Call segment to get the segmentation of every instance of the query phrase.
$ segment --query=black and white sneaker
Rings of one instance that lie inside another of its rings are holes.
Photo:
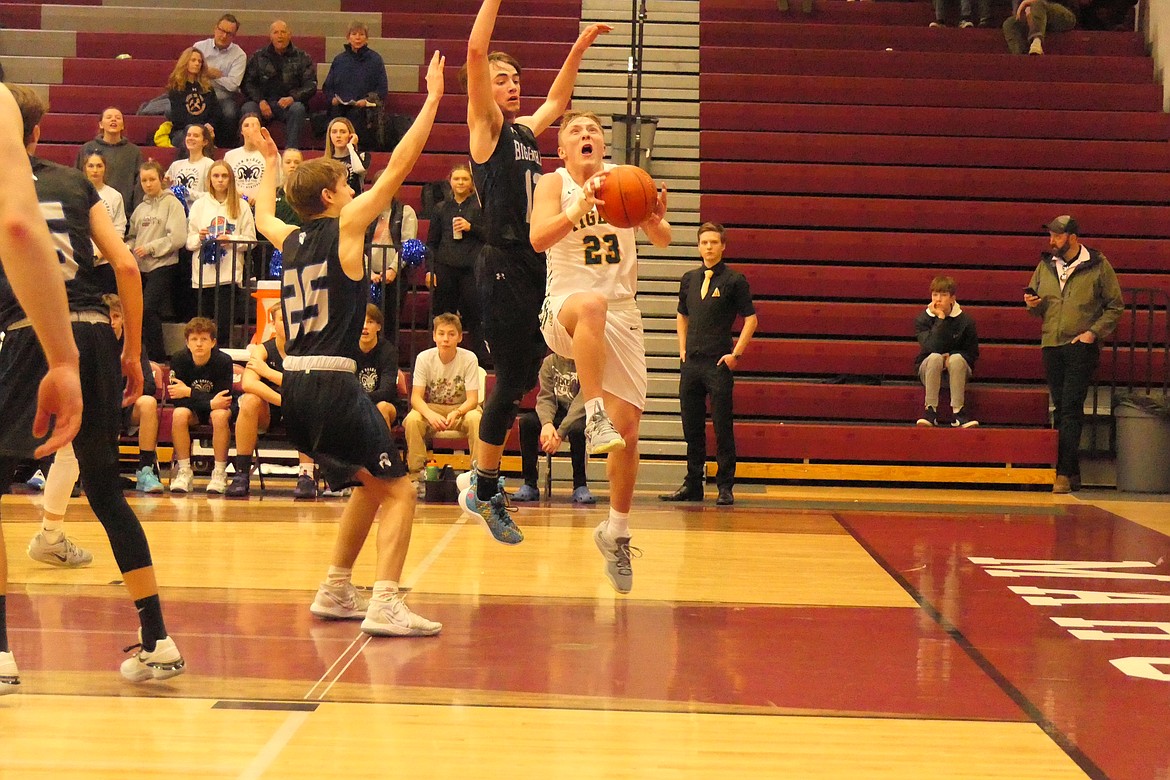
[[[937,412],[935,407],[926,407],[922,416],[916,420],[916,425],[924,427],[935,427],[937,424]]]
[[[954,417],[951,423],[952,427],[968,428],[975,427],[979,425],[978,421],[972,418],[964,409],[961,409],[954,413]]]

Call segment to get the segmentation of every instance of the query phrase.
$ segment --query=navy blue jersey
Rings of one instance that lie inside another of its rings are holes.
[[[286,354],[294,356],[317,355],[343,357],[356,360],[369,296],[369,281],[352,280],[344,272],[339,257],[339,220],[335,218],[317,218],[289,235],[283,243],[282,308],[287,335]]]
[[[70,311],[87,311],[106,312],[107,308],[102,301],[103,281],[95,269],[90,230],[90,209],[101,201],[93,185],[80,171],[37,158],[30,157],[35,187],[42,214],[48,225],[64,279]],[[0,267],[0,331],[26,315],[17,302],[6,277]]]
[[[487,161],[481,164],[472,162],[474,180],[481,202],[486,230],[486,244],[505,250],[527,271],[539,276],[542,285],[545,273],[545,256],[532,248],[529,235],[529,226],[532,208],[532,198],[536,183],[542,174],[541,156],[532,130],[524,125],[504,122],[496,147]]]

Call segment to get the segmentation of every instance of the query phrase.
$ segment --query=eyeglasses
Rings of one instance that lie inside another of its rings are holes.
[[[221,33],[226,36],[233,37],[236,35],[236,32],[231,30],[226,30],[221,27],[217,27],[215,31]]]

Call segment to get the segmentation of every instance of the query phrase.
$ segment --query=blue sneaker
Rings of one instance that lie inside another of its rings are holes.
[[[514,501],[521,502],[532,502],[540,500],[539,489],[526,483],[520,487],[512,497]]]
[[[571,502],[575,504],[584,504],[591,505],[596,503],[596,499],[591,492],[587,485],[582,485],[574,490],[572,495]]]
[[[44,473],[39,469],[25,482],[26,486],[38,492],[44,491],[44,488],[46,479]]]
[[[155,473],[152,467],[148,466],[144,466],[136,472],[136,491],[144,493],[151,494],[164,492],[165,488]]]
[[[523,541],[523,534],[513,521],[507,510],[507,499],[504,493],[499,492],[489,501],[479,501],[473,488],[469,487],[460,494],[460,507],[469,517],[482,519],[495,539],[503,544],[514,545]]]

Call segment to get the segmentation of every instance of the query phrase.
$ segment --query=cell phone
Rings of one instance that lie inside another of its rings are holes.
[[[1023,289],[1023,292],[1028,295],[1036,296],[1038,297],[1037,291],[1033,287],[1029,286]]]

